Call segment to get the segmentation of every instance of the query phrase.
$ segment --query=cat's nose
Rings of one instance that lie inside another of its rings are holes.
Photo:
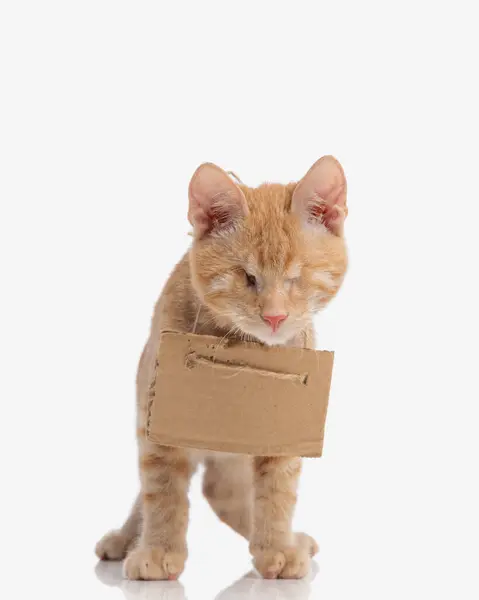
[[[286,314],[281,314],[277,315],[264,315],[262,316],[263,320],[269,324],[274,332],[277,330],[281,323],[285,321],[286,320],[288,315]]]

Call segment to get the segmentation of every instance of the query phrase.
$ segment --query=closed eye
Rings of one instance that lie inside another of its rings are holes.
[[[257,286],[257,281],[255,276],[246,272],[245,271],[245,275],[247,286],[251,288],[256,288]]]
[[[294,277],[285,279],[285,283],[289,285],[296,283],[297,283],[300,281],[300,277],[298,276],[299,277]]]
[[[284,281],[284,286],[285,290],[289,291],[292,287],[293,285],[297,285],[299,283],[300,279],[300,277],[293,277],[289,278],[286,278]]]

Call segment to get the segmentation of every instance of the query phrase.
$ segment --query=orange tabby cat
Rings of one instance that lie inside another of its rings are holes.
[[[291,527],[301,463],[300,458],[254,457],[204,452],[158,446],[148,441],[144,432],[149,384],[152,378],[160,331],[164,329],[253,339],[269,345],[284,344],[305,347],[313,347],[312,315],[325,306],[338,290],[346,270],[347,258],[342,226],[346,215],[346,180],[340,164],[330,156],[318,160],[298,184],[265,184],[253,189],[235,183],[223,170],[212,164],[202,164],[193,175],[189,189],[189,219],[194,228],[194,240],[190,251],[175,268],[155,308],[149,339],[141,356],[137,378],[138,435],[141,490],[130,515],[121,529],[108,534],[96,545],[99,558],[117,560],[125,558],[124,571],[129,579],[175,579],[182,573],[187,555],[188,493],[189,481],[199,461],[205,462],[204,494],[219,518],[249,540],[255,566],[265,578],[301,578],[309,571],[311,557],[318,550],[315,541],[309,535],[293,533]]]

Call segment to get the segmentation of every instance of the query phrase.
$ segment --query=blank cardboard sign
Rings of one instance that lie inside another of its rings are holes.
[[[333,352],[283,347],[267,347],[251,342],[229,342],[215,337],[165,331],[161,335],[154,380],[150,386],[147,432],[149,440],[162,445],[264,456],[321,456],[333,361]]]

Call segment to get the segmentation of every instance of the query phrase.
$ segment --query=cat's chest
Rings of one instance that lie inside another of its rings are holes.
[[[238,455],[226,452],[221,452],[205,450],[194,449],[190,449],[188,452],[191,464],[195,467],[204,462],[209,458],[213,458],[217,462],[227,462]]]

